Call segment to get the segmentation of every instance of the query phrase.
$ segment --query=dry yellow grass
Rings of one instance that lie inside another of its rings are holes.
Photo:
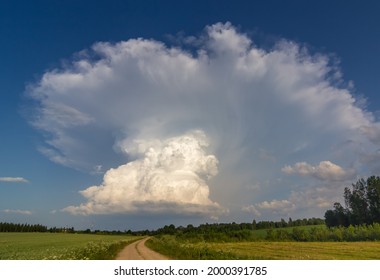
[[[265,259],[288,260],[344,260],[348,259],[363,260],[380,259],[380,242],[240,242],[238,243],[210,243],[206,245],[211,250],[228,252],[248,259]],[[205,244],[198,244],[197,246],[205,246]]]

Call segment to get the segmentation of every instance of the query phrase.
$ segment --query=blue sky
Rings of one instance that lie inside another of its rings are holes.
[[[380,107],[378,74],[380,39],[380,4],[376,1],[235,1],[111,1],[2,1],[0,5],[1,63],[0,88],[0,220],[82,228],[133,229],[155,228],[167,224],[186,225],[190,223],[244,221],[320,216],[341,198],[343,189],[361,177],[379,174],[380,126],[377,119]]]

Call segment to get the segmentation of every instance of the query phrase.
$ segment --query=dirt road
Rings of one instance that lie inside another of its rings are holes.
[[[149,238],[142,239],[128,245],[117,255],[116,260],[165,260],[169,259],[169,258],[154,251],[145,246],[145,242],[150,238],[148,237]]]

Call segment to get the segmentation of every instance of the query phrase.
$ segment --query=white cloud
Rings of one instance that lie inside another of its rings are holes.
[[[318,166],[313,166],[305,162],[299,162],[292,166],[288,165],[282,168],[282,171],[287,174],[294,174],[302,176],[310,176],[321,180],[334,181],[343,181],[349,179],[353,179],[355,175],[355,171],[352,169],[346,169],[346,170],[339,166],[329,161],[321,161]]]
[[[63,210],[75,214],[93,214],[124,213],[141,211],[150,212],[167,212],[201,214],[208,214],[222,212],[221,206],[209,199],[209,188],[205,182],[217,174],[217,166],[218,162],[215,156],[206,154],[205,149],[209,145],[203,131],[193,131],[177,137],[173,137],[162,141],[155,139],[150,141],[142,140],[136,140],[131,143],[123,143],[130,154],[132,149],[137,159],[115,169],[111,169],[104,174],[103,184],[99,186],[92,186],[80,192],[89,201],[79,206],[70,206]]]
[[[192,209],[177,184],[185,174],[160,177],[156,181],[173,189],[172,193],[156,194],[149,188],[144,192],[140,181],[127,186],[107,181],[124,182],[126,173],[143,178],[135,169],[148,167],[146,160],[150,160],[149,148],[158,146],[156,152],[165,155],[164,147],[169,139],[186,135],[187,131],[202,130],[208,139],[208,151],[218,159],[218,175],[208,172],[205,178],[202,170],[192,171],[187,180],[194,182],[188,186],[192,194],[200,194],[193,209],[185,212],[208,212],[202,208],[212,206],[217,202],[221,205],[239,204],[243,198],[245,206],[257,201],[267,201],[267,206],[277,204],[267,198],[275,193],[280,197],[288,197],[299,176],[289,176],[286,180],[294,180],[287,186],[277,181],[263,185],[259,190],[249,190],[245,187],[255,182],[265,182],[281,177],[281,167],[283,172],[335,182],[352,179],[356,173],[376,169],[376,163],[371,158],[379,147],[378,124],[371,113],[360,107],[348,87],[337,86],[336,79],[343,79],[339,69],[324,54],[310,54],[307,49],[295,43],[283,40],[270,49],[259,48],[246,34],[240,32],[230,23],[218,23],[205,28],[204,34],[190,40],[191,46],[171,47],[155,40],[133,39],[116,43],[96,43],[90,50],[81,52],[71,64],[45,73],[39,82],[29,87],[28,92],[38,103],[30,122],[45,134],[45,143],[39,149],[54,162],[93,173],[98,173],[106,170],[103,184],[85,189],[82,193],[88,201],[80,206],[71,206],[65,210],[77,213],[125,212],[164,209],[185,205],[182,209]],[[182,159],[175,157],[175,161],[165,160],[170,168],[182,163]],[[136,190],[144,199],[132,197],[126,188]],[[343,163],[353,169],[346,169],[333,162]],[[296,162],[295,166],[287,166],[289,162]],[[315,167],[309,162],[321,162]],[[197,184],[200,192],[195,191]]]
[[[262,209],[286,209],[295,207],[296,206],[289,201],[287,200],[273,200],[271,201],[264,201],[258,204],[257,206]]]
[[[317,208],[324,209],[328,209],[332,207],[333,203],[337,201],[341,201],[342,197],[344,184],[336,183],[333,187],[329,186],[320,186],[312,188],[307,190],[299,191],[292,192],[289,198],[290,201],[299,208],[305,210],[303,209]]]
[[[32,213],[32,211],[26,210],[20,210],[8,209],[4,209],[6,210],[2,210],[2,212],[7,213],[19,214],[24,215],[31,215]]]
[[[257,217],[260,217],[261,216],[261,212],[253,205],[247,205],[249,206],[244,206],[242,207],[242,211],[251,213]]]
[[[317,215],[312,213],[318,213],[318,216],[322,217],[327,209],[331,209],[334,202],[342,200],[342,197],[344,185],[337,183],[332,186],[314,186],[311,188],[299,191],[292,191],[287,199],[279,200],[275,199],[268,201],[263,201],[250,206],[262,215],[269,214],[274,214],[281,217],[285,215],[289,217],[294,215],[302,217]]]
[[[28,183],[29,181],[21,177],[0,177],[0,182],[6,182],[23,183]]]

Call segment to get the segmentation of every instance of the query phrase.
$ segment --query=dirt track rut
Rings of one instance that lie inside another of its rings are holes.
[[[146,247],[145,243],[149,238],[150,237],[139,240],[126,246],[122,251],[120,251],[116,258],[116,260],[168,260],[169,258],[154,251]]]

